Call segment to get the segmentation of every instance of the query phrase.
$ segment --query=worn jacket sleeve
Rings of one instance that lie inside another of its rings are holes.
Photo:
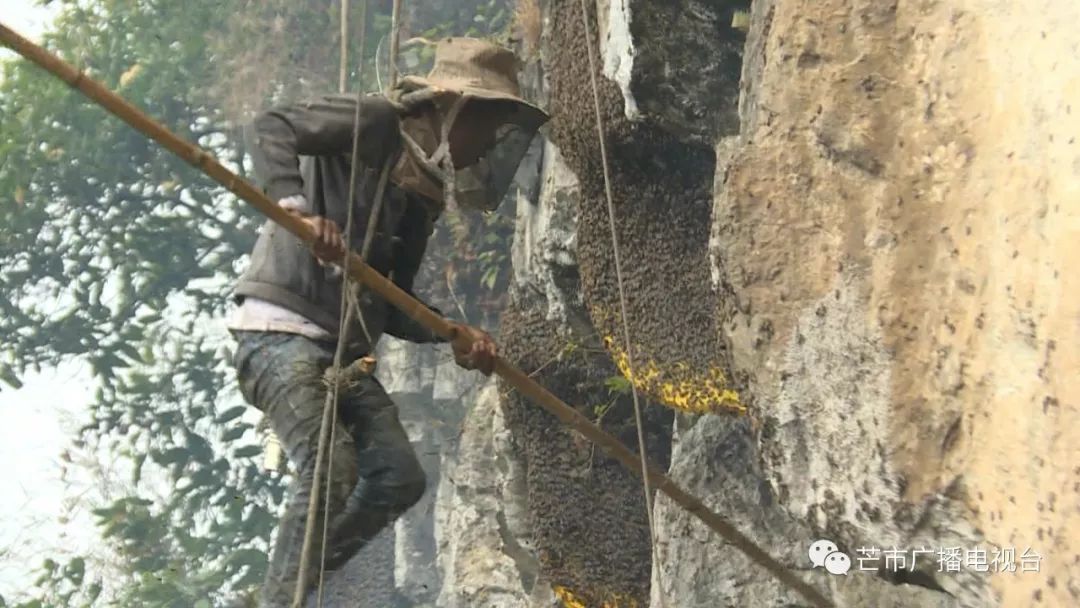
[[[325,156],[351,153],[357,100],[354,96],[329,95],[294,104],[278,106],[258,115],[254,123],[256,165],[262,170],[260,178],[268,195],[276,201],[304,192],[298,156]],[[399,118],[391,103],[381,96],[362,97],[358,122],[358,156],[367,166],[380,166],[388,153],[399,145]]]
[[[413,196],[409,196],[405,212],[399,224],[392,274],[393,281],[399,287],[414,297],[413,288],[415,277],[421,265],[435,221],[424,204]],[[417,343],[442,343],[446,341],[396,308],[391,306],[386,327],[386,333],[395,337]],[[441,316],[443,312],[432,306],[426,306]]]

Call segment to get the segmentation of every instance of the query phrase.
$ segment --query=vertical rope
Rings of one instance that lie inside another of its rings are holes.
[[[358,90],[364,90],[364,68],[367,22],[368,0],[359,0],[359,13],[357,18],[358,27],[356,49],[356,58],[355,62],[357,75],[356,79]]]
[[[338,86],[340,95],[345,93],[348,68],[348,23],[349,0],[341,0],[340,9],[340,52],[339,75],[339,82]]]
[[[317,608],[323,607],[326,555],[329,527],[334,459],[334,450],[337,434],[337,414],[339,398],[342,349],[346,328],[351,325],[351,309],[348,313],[343,312],[339,317],[339,338],[335,353],[332,394],[324,405],[324,417],[328,415],[330,419],[329,449],[327,457],[327,493],[324,503],[323,525],[320,552],[319,574],[317,594]],[[350,0],[340,0],[340,48],[339,71],[339,94],[344,94],[346,90],[348,70],[349,23],[348,18]],[[354,173],[350,174],[349,200],[345,236],[346,244],[351,243],[353,208],[352,202]],[[342,278],[342,295],[341,306],[346,304],[345,292],[348,287],[348,256]],[[357,136],[359,107],[360,100],[358,95],[353,127],[354,142]]]
[[[328,386],[321,421],[315,468],[310,494],[296,588],[294,592],[292,607],[299,608],[304,604],[314,531],[322,486],[324,457],[327,461],[326,490],[318,576],[317,604],[322,607],[326,549],[328,537],[330,502],[333,489],[331,485],[333,465],[333,445],[336,440],[337,405],[339,398],[339,378],[347,328],[351,323],[351,311],[346,306],[348,263],[351,256],[346,256],[343,277],[338,339],[332,369],[332,386]],[[348,66],[348,0],[341,0],[341,34],[339,76],[339,93],[345,94]],[[350,179],[346,226],[344,236],[346,247],[351,241],[355,173],[353,169]],[[359,124],[359,97],[353,120],[354,156]]]
[[[582,15],[595,113],[603,170],[605,194],[609,220],[622,322],[623,335],[628,368],[634,370],[633,351],[630,334],[628,313],[622,274],[621,259],[616,225],[609,163],[596,72],[596,62],[588,15],[587,0],[581,0]],[[648,522],[650,533],[650,546],[653,565],[659,585],[660,570],[657,547],[657,535],[653,512],[654,503],[648,464],[639,396],[636,386],[630,381],[632,396]],[[666,607],[662,586],[658,593],[661,608]],[[599,34],[599,20],[597,29]]]
[[[391,32],[390,41],[389,60],[388,89],[392,89],[396,86],[398,78],[398,68],[399,42],[400,16],[402,0],[394,0],[392,10]]]
[[[340,392],[341,365],[349,330],[354,320],[354,309],[367,337],[368,345],[373,348],[372,339],[364,322],[362,309],[349,299],[353,284],[349,279],[351,255],[345,255],[343,265],[338,337],[332,369],[331,386],[327,388],[317,453],[316,468],[310,497],[298,579],[293,601],[293,608],[301,608],[307,585],[307,574],[317,510],[320,496],[323,458],[327,460],[327,495],[325,499],[317,590],[317,607],[323,608],[326,553],[328,541],[334,446],[336,439],[337,414]],[[392,162],[389,158],[382,168],[361,251],[361,258],[366,263],[379,217]],[[357,163],[351,161],[349,182],[346,225],[343,234],[347,250],[351,248],[356,193]],[[345,93],[347,74],[348,43],[347,28],[348,0],[342,0],[341,10],[342,26],[342,39],[339,78],[339,93]],[[363,93],[362,86],[357,88],[353,121],[352,160],[359,157],[359,122]],[[365,22],[361,21],[360,45],[364,43]],[[361,17],[366,18],[366,0],[362,0]],[[362,45],[360,58],[362,62]]]
[[[382,52],[383,43],[385,42],[386,36],[382,36],[376,46],[374,60],[375,68],[374,73],[376,80],[377,90],[385,95],[389,89],[384,89],[379,68],[379,63]]]

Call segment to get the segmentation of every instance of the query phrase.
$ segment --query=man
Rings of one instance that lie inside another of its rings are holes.
[[[372,207],[380,207],[366,262],[409,293],[436,219],[446,203],[493,210],[504,195],[527,146],[548,116],[520,98],[516,75],[519,63],[510,51],[476,39],[453,38],[436,43],[435,66],[427,78],[407,77],[388,95],[361,98],[358,121],[356,97],[332,96],[266,111],[255,120],[255,164],[269,196],[313,226],[318,238],[311,248],[270,221],[264,225],[248,267],[234,292],[240,305],[229,325],[238,343],[234,360],[243,397],[265,414],[297,473],[287,506],[280,523],[260,604],[265,608],[290,607],[297,582],[325,395],[324,371],[331,366],[338,341],[345,341],[344,365],[370,354],[382,333],[419,343],[445,342],[365,288],[352,298],[359,315],[353,323],[340,328],[342,273],[336,265],[346,249],[341,231],[351,204],[354,224],[347,248],[360,253]],[[325,553],[327,570],[338,569],[372,537],[420,499],[426,479],[398,418],[397,409],[373,375],[361,374],[340,391],[332,472],[320,495],[329,501],[329,534]],[[454,323],[456,339],[451,343],[458,365],[491,374],[496,349],[489,335],[474,327]],[[309,584],[318,580],[323,525],[321,500],[310,563],[306,565]],[[389,185],[379,197],[380,174],[389,169]],[[350,169],[356,169],[353,200],[349,200]]]

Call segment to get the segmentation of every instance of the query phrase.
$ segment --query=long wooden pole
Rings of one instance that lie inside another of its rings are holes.
[[[221,165],[209,152],[180,138],[119,96],[57,57],[0,23],[0,41],[24,57],[61,79],[142,133],[205,173],[234,194],[309,245],[315,240],[314,230],[300,218],[289,213],[270,200],[261,190]],[[686,492],[654,465],[650,463],[644,468],[653,487],[667,496],[815,606],[830,608],[834,605],[822,594],[777,561],[700,500]],[[643,471],[638,456],[616,439],[502,358],[496,357],[495,372],[521,393],[596,444],[630,471],[641,478]],[[391,281],[364,263],[360,255],[349,251],[349,274],[409,316],[442,337],[457,341],[457,346],[469,346],[468,336],[456,335],[452,324],[399,288]]]

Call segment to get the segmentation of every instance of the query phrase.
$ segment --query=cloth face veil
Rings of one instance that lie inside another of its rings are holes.
[[[428,178],[441,186],[445,205],[488,211],[496,209],[507,193],[522,159],[528,150],[537,128],[528,126],[526,115],[515,105],[474,99],[467,96],[455,96],[447,109],[441,113],[443,118],[435,149],[429,156],[413,137],[403,129],[402,134],[407,153]],[[477,160],[462,167],[457,166],[450,149],[450,133],[463,108],[469,103],[480,104],[500,103],[505,117],[491,134],[489,147],[481,152]]]

